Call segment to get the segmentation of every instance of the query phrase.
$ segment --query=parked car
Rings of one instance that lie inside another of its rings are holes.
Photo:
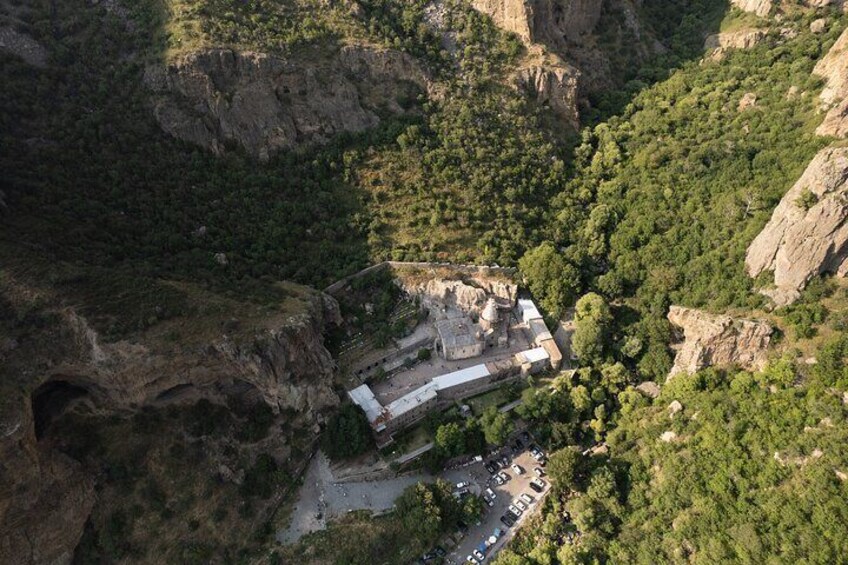
[[[529,487],[533,490],[538,493],[542,493],[544,489],[533,482],[529,483]]]
[[[532,479],[531,484],[534,484],[543,489],[544,489],[547,483],[543,480],[540,478],[536,478]]]
[[[484,467],[490,474],[494,474],[496,472],[496,468],[489,462],[487,462],[484,466]]]
[[[509,458],[505,455],[501,457],[500,462],[502,467],[505,468],[509,466]]]
[[[466,481],[461,481],[456,484],[456,489],[459,490],[466,488],[470,486],[470,483]]]
[[[510,510],[507,510],[505,514],[513,520],[516,521],[519,519],[519,514],[516,513]]]
[[[473,554],[475,558],[482,562],[485,559],[485,555],[477,549],[474,549],[472,553]]]
[[[517,499],[513,501],[513,505],[520,509],[522,512],[526,511],[528,507],[527,506],[524,502],[518,499]]]
[[[469,563],[476,564],[474,565],[479,565],[480,562],[474,557],[472,555],[468,555],[466,561]]]
[[[517,475],[521,475],[525,472],[523,468],[519,465],[517,463],[513,463],[511,467],[511,468]]]
[[[508,510],[517,516],[519,516],[522,514],[522,510],[521,510],[513,504],[508,505]]]
[[[510,517],[505,514],[505,515],[501,516],[500,520],[504,525],[507,528],[512,527],[514,524],[514,520]]]
[[[494,506],[494,503],[491,498],[484,494],[482,497],[485,503],[490,507]]]
[[[534,473],[538,476],[536,477],[541,477],[546,474],[545,473],[544,470],[539,467],[534,467]]]
[[[493,500],[497,498],[497,496],[495,492],[490,488],[488,488],[485,490],[485,494]]]
[[[504,482],[508,481],[510,478],[509,474],[504,471],[500,471],[498,474],[499,477],[503,479]]]
[[[535,501],[534,500],[531,496],[525,493],[522,493],[519,498],[524,502],[527,504],[531,504]]]
[[[521,437],[522,441],[526,444],[529,444],[531,439],[529,434],[526,430],[521,433]]]
[[[497,485],[503,485],[505,482],[504,478],[502,477],[500,473],[496,475],[495,474],[494,479]]]

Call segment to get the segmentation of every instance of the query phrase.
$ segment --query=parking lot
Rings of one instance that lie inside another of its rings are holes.
[[[543,476],[544,486],[541,493],[534,491],[529,483],[537,477],[533,469],[541,466],[526,448],[516,456],[507,458],[510,466],[499,470],[508,476],[508,480],[502,485],[497,485],[493,476],[484,467],[484,463],[478,463],[467,469],[467,481],[471,483],[470,488],[472,492],[484,494],[488,488],[494,493],[493,506],[487,506],[479,525],[471,524],[458,546],[447,557],[447,562],[457,564],[466,563],[467,558],[480,544],[491,536],[497,528],[504,533],[495,544],[487,549],[483,562],[488,563],[511,538],[515,530],[525,523],[528,517],[537,511],[543,498],[548,492],[550,487],[547,476]],[[511,528],[504,525],[500,519],[507,511],[510,505],[516,506],[515,501],[520,499],[522,493],[531,498],[530,502],[522,501],[527,510],[522,510],[517,522]],[[523,470],[522,474],[517,473],[510,467],[513,463],[518,464]],[[487,457],[486,462],[492,459]]]

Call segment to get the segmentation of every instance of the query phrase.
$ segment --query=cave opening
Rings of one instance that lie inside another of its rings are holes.
[[[40,441],[52,422],[62,415],[71,402],[90,393],[85,387],[62,380],[52,380],[41,385],[32,393],[31,398],[36,439]]]

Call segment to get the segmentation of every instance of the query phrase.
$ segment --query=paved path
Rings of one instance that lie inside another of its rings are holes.
[[[341,516],[352,510],[369,510],[375,513],[379,513],[392,509],[395,500],[405,488],[422,480],[434,480],[430,475],[418,474],[376,481],[336,483],[329,462],[323,453],[319,452],[312,460],[304,478],[288,527],[277,532],[276,540],[287,545],[296,542],[305,534],[326,529],[327,520]]]

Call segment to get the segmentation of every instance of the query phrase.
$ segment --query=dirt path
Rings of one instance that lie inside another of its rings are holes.
[[[276,539],[282,544],[292,544],[308,533],[326,529],[327,521],[353,510],[369,510],[375,513],[381,513],[392,508],[394,501],[406,487],[422,480],[432,480],[431,476],[420,474],[374,481],[337,483],[330,468],[329,461],[323,453],[319,452],[313,459],[304,477],[304,482],[298,494],[288,527],[277,532]]]

